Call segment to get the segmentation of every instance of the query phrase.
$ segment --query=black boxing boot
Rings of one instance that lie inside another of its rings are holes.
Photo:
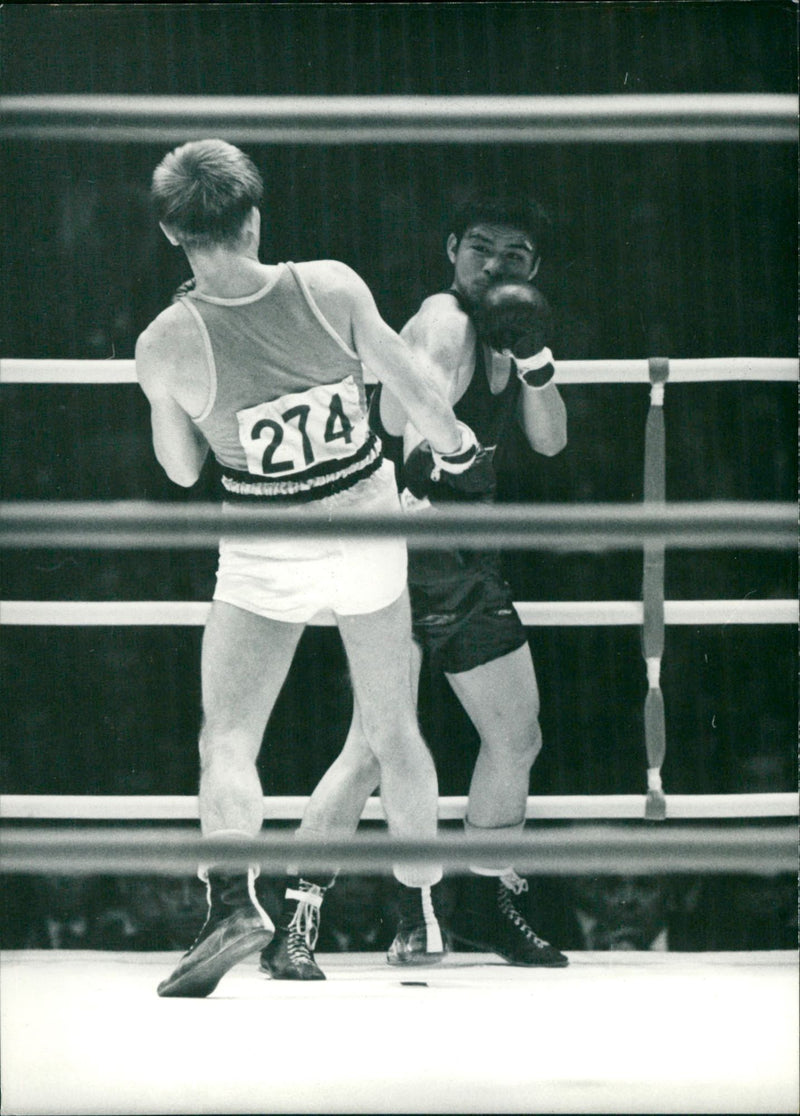
[[[158,985],[158,995],[164,997],[204,998],[214,990],[222,977],[238,962],[267,945],[273,936],[274,926],[256,897],[254,885],[256,873],[252,867],[247,873],[225,873],[209,870],[207,877],[208,914],[199,935],[171,975]]]
[[[325,975],[315,961],[314,952],[319,931],[320,909],[327,887],[301,878],[293,878],[287,886],[282,914],[272,941],[261,953],[259,969],[275,980],[325,980]]]
[[[422,887],[411,887],[397,882],[397,897],[400,916],[397,932],[387,954],[388,963],[394,965],[420,965],[436,963],[443,959],[447,951],[445,933],[441,924],[438,884]]]
[[[512,870],[506,870],[500,875],[471,874],[469,882],[470,895],[459,914],[459,924],[453,928],[453,938],[457,941],[475,948],[496,953],[511,964],[529,966],[552,967],[566,967],[569,963],[567,957],[535,933],[518,907],[519,896],[528,891],[528,882]]]

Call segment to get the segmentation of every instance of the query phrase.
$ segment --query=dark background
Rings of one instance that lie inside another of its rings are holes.
[[[266,177],[263,259],[340,258],[363,274],[389,324],[399,328],[426,294],[450,282],[444,247],[452,203],[470,188],[526,191],[548,206],[555,228],[538,280],[557,312],[555,355],[563,359],[796,355],[796,151],[791,144],[724,143],[481,145],[246,145]],[[550,94],[796,92],[796,14],[791,2],[570,3],[523,4],[9,5],[0,8],[2,71],[6,93],[343,94]],[[2,356],[130,359],[137,336],[188,274],[186,260],[161,238],[148,207],[149,175],[169,145],[22,141],[5,143],[2,181],[3,237]],[[5,628],[2,655],[2,791],[9,793],[195,793],[197,773],[199,629]],[[669,731],[664,788],[673,794],[796,789],[796,632],[788,626],[669,627],[662,675]],[[153,459],[145,400],[136,386],[5,386],[2,391],[3,498],[207,500],[215,496],[210,472],[189,494],[168,483]],[[541,693],[545,748],[532,774],[531,793],[643,793],[642,705],[646,681],[636,629],[602,628],[530,630]],[[791,384],[668,386],[666,396],[668,500],[793,500],[796,495],[796,390]],[[514,442],[501,462],[503,500],[590,502],[641,500],[646,387],[565,387],[571,443],[558,458],[546,461]],[[344,658],[335,630],[309,629],[267,733],[261,764],[266,794],[308,794],[344,740],[350,703]],[[3,599],[209,599],[213,586],[214,554],[59,551],[4,554],[1,589]],[[641,591],[641,555],[512,553],[506,562],[516,599],[636,599]],[[794,554],[752,551],[670,552],[665,585],[668,598],[793,597],[797,586]],[[444,682],[424,676],[420,717],[439,764],[441,794],[465,794],[477,740]]]

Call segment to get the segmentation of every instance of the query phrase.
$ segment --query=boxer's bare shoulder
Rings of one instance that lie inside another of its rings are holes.
[[[165,308],[150,324],[138,338],[135,351],[137,379],[148,396],[165,393],[171,395],[191,413],[195,412],[198,397],[207,391],[208,359],[202,335],[190,311],[181,300]]]
[[[354,310],[360,300],[366,300],[372,305],[372,296],[363,280],[352,268],[340,261],[331,259],[322,259],[295,264],[297,272],[316,306],[338,335],[353,349],[354,344],[352,321]]]

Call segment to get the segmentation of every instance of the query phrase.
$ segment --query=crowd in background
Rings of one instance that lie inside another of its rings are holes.
[[[613,876],[529,880],[530,889],[522,901],[542,932],[566,950],[728,951],[796,949],[798,934],[796,881],[790,874],[764,878],[744,875],[699,877]],[[0,929],[0,943],[4,949],[67,949],[129,951],[183,950],[204,920],[206,908],[205,887],[198,878],[149,876],[95,877],[49,875],[4,880],[4,904]],[[395,892],[388,877],[342,874],[327,895],[317,950],[321,952],[385,951],[393,939],[397,917]],[[471,880],[456,875],[445,881],[443,904],[452,912]],[[273,919],[279,911],[282,882],[274,878],[269,894]]]

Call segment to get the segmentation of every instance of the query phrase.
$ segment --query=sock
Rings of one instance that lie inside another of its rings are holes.
[[[405,886],[419,888],[430,888],[441,881],[443,877],[443,871],[440,865],[435,866],[400,864],[393,864],[393,871],[396,879]]]
[[[523,831],[525,823],[524,817],[521,822],[509,825],[492,827],[476,826],[465,817],[464,822],[464,828],[467,835],[473,835],[484,840],[491,840],[493,836],[500,842]],[[475,874],[487,877],[501,877],[513,871],[510,865],[499,866],[484,862],[480,864],[470,864],[470,871]]]
[[[204,840],[214,840],[247,841],[252,840],[253,835],[249,832],[232,829],[226,829],[203,834]],[[208,883],[208,873],[217,867],[212,863],[205,862],[198,865],[197,875],[203,882]],[[244,874],[244,869],[234,869],[233,871],[225,870],[227,874]],[[254,866],[256,877],[260,872],[260,866]]]
[[[320,887],[325,890],[334,885],[340,869],[337,868],[331,872],[324,872],[313,874],[303,872],[298,864],[289,864],[286,870],[289,877],[294,879],[294,887],[302,880]],[[309,826],[305,826],[295,832],[294,837],[309,840],[313,840],[322,843],[340,834],[313,828]],[[341,834],[344,838],[350,835],[348,831]]]

